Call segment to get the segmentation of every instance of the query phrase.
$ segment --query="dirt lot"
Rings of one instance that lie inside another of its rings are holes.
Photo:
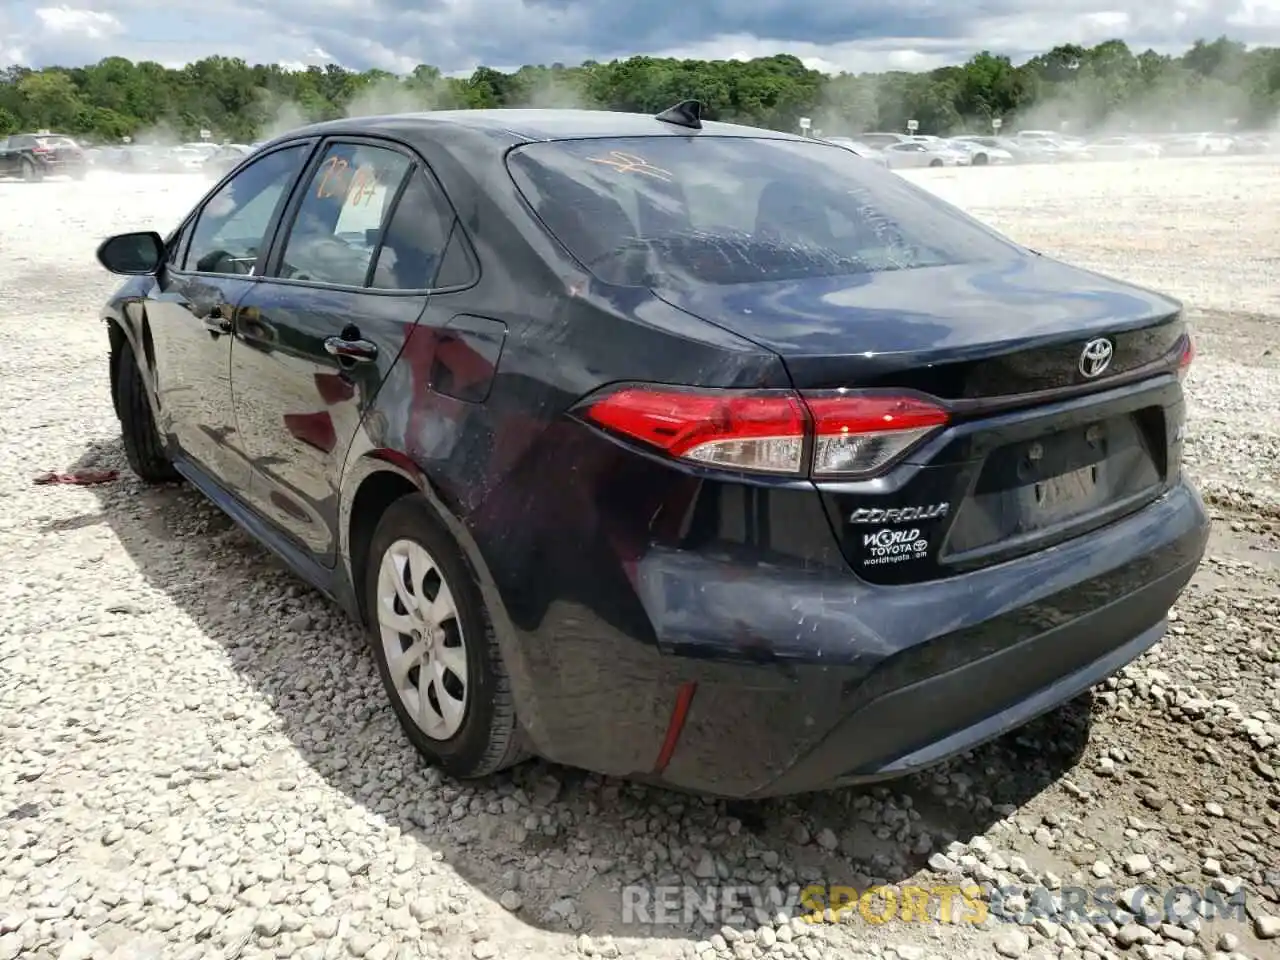
[[[1188,460],[1217,517],[1210,557],[1179,607],[1167,641],[1087,699],[942,769],[890,787],[757,805],[716,805],[533,763],[480,787],[459,785],[423,768],[397,730],[357,631],[188,489],[144,490],[127,476],[101,487],[35,486],[42,471],[125,467],[107,391],[106,336],[95,315],[114,284],[91,257],[105,233],[132,228],[168,229],[205,188],[199,178],[96,176],[83,183],[0,184],[0,404],[8,411],[0,444],[0,958],[475,957],[558,956],[880,958],[1280,957],[1280,322],[1280,160],[1184,161],[920,172],[913,178],[1036,249],[1183,296],[1199,334]],[[696,893],[809,885],[894,886],[832,923],[721,910],[707,920],[674,900],[668,922],[636,923],[623,892],[693,884]],[[902,887],[935,888],[978,883],[1026,890],[1003,901],[1014,922],[957,908],[948,923],[903,919]],[[1149,886],[1148,915],[1053,912],[1082,891],[1135,904],[1124,892]],[[1192,892],[1225,903],[1192,910]]]

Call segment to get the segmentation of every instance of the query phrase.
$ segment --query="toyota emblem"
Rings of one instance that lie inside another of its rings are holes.
[[[1085,377],[1091,379],[1100,376],[1109,366],[1113,357],[1114,349],[1111,341],[1106,338],[1097,338],[1086,343],[1081,354],[1078,367],[1081,374]]]

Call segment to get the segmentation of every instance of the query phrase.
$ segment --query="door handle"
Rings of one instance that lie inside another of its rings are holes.
[[[222,305],[213,305],[203,320],[203,325],[210,334],[217,336],[230,333],[233,328],[232,320],[225,315]]]
[[[325,339],[324,344],[326,352],[340,360],[363,362],[373,361],[377,355],[377,348],[374,343],[361,339],[349,339],[342,337],[335,336]]]

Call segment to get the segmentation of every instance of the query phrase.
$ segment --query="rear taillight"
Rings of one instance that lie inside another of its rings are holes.
[[[1185,334],[1185,341],[1182,352],[1179,358],[1177,374],[1180,380],[1185,380],[1196,354],[1194,340],[1190,334]]]
[[[54,153],[53,149],[45,146],[35,146],[31,148],[31,152],[36,155],[44,155]]]
[[[809,420],[799,397],[790,391],[736,392],[638,386],[630,386],[610,392],[589,402],[584,412],[586,418],[601,427],[656,448],[672,456],[701,463],[769,473],[799,474],[803,467],[803,449]]]
[[[864,477],[883,469],[948,421],[948,410],[926,397],[910,394],[842,390],[798,393],[788,390],[740,391],[627,384],[588,398],[578,409],[585,420],[611,432],[683,460],[732,470],[827,479]]]
[[[871,474],[881,469],[935,430],[947,423],[949,416],[946,409],[928,399],[911,395],[860,394],[853,391],[838,391],[829,393],[805,395],[804,400],[812,415],[815,439],[813,453],[812,474],[816,477]]]

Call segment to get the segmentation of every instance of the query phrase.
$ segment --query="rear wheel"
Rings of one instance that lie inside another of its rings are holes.
[[[176,482],[180,477],[165,453],[135,355],[128,344],[120,346],[115,383],[115,403],[121,426],[123,445],[130,468],[139,478],[148,483]]]
[[[945,163],[939,159],[932,159],[929,164],[930,167],[942,167]]]
[[[42,172],[31,159],[24,158],[21,163],[21,169],[22,179],[26,182],[40,182],[43,178]]]
[[[479,588],[459,548],[421,496],[409,495],[393,503],[384,513],[373,535],[364,576],[365,611],[375,663],[402,729],[419,754],[458,778],[484,777],[519,762],[525,756],[507,674]]]
[[[983,153],[978,153],[973,158],[972,165],[987,165],[989,162],[989,158],[987,154]]]

